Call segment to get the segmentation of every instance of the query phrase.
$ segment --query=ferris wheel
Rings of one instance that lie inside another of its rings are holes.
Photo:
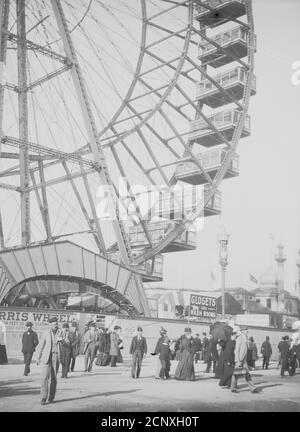
[[[194,225],[198,218],[221,214],[221,194],[218,189],[222,180],[239,174],[237,147],[240,139],[250,135],[249,98],[255,94],[254,55],[256,48],[251,0],[53,0],[49,1],[1,0],[0,5],[0,78],[0,123],[1,129],[0,180],[0,269],[0,301],[9,296],[15,285],[19,287],[19,295],[27,283],[5,281],[13,278],[13,266],[7,261],[15,259],[14,267],[23,267],[24,259],[15,250],[25,250],[32,263],[31,248],[38,246],[56,245],[68,240],[102,257],[110,263],[118,263],[132,275],[130,284],[120,290],[106,282],[108,298],[128,312],[133,310],[149,315],[149,308],[142,283],[162,280],[163,254],[196,249]],[[53,279],[56,275],[48,269],[33,276],[25,274],[23,281],[36,280],[47,273]],[[10,252],[15,258],[3,259]],[[93,286],[91,277],[88,285]]]

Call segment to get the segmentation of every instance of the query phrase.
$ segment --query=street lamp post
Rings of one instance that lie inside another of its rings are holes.
[[[225,277],[226,267],[228,263],[228,249],[227,249],[229,238],[230,237],[226,232],[225,227],[222,227],[222,229],[220,233],[218,238],[220,246],[219,255],[219,262],[221,266],[221,273],[222,279],[221,277],[222,285],[222,317],[225,318]]]

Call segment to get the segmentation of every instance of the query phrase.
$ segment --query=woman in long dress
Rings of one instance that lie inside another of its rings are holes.
[[[179,349],[181,354],[179,362],[175,372],[175,379],[179,380],[195,381],[194,360],[194,352],[195,354],[194,340],[191,334],[191,329],[186,327],[185,334],[180,338]]]

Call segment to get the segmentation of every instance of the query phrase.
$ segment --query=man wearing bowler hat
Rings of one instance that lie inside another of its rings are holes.
[[[62,378],[67,378],[67,377],[69,370],[72,353],[72,345],[73,339],[71,331],[70,333],[69,324],[64,322],[63,327],[62,333],[61,352],[62,376]]]
[[[85,356],[85,372],[91,372],[95,355],[95,353],[99,338],[98,334],[95,330],[96,326],[97,325],[93,322],[88,323],[89,329],[85,334],[84,337],[84,344],[83,353]]]
[[[73,321],[71,324],[71,327],[70,332],[72,335],[72,346],[71,361],[70,368],[71,372],[73,372],[75,367],[76,358],[79,354],[80,342],[80,336],[78,328],[77,322]]]
[[[110,366],[112,367],[116,367],[117,360],[120,353],[119,342],[119,336],[121,328],[120,326],[116,325],[115,324],[113,331],[110,335],[110,355],[111,361]]]
[[[42,365],[42,373],[41,396],[41,405],[45,405],[49,394],[48,402],[52,403],[55,397],[57,382],[57,372],[59,364],[60,354],[60,344],[62,340],[62,335],[58,325],[58,317],[53,317],[48,320],[50,327],[43,335],[38,353],[37,360],[37,366],[41,361]],[[50,388],[48,392],[48,390],[49,378],[50,380]]]
[[[237,387],[238,377],[244,377],[250,389],[251,393],[256,393],[257,389],[252,380],[247,363],[247,358],[248,344],[247,337],[248,327],[238,327],[238,325],[235,329],[236,335],[237,335],[234,353],[234,357],[235,365],[232,377],[231,384],[231,392],[236,393],[238,392]]]
[[[22,342],[22,352],[24,356],[24,365],[25,363],[24,375],[27,376],[30,372],[30,366],[33,354],[39,342],[37,333],[32,329],[33,325],[32,322],[28,321],[25,325],[28,329],[23,333]]]
[[[147,352],[147,345],[146,338],[142,335],[143,331],[141,327],[137,327],[137,335],[133,337],[131,344],[129,353],[132,354],[132,367],[131,374],[132,378],[139,378],[140,374],[142,361],[143,357]]]

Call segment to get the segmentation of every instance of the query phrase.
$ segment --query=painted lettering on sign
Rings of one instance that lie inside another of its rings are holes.
[[[194,317],[209,319],[213,320],[216,319],[216,299],[213,297],[206,296],[194,294],[191,294],[190,299],[190,315]]]

